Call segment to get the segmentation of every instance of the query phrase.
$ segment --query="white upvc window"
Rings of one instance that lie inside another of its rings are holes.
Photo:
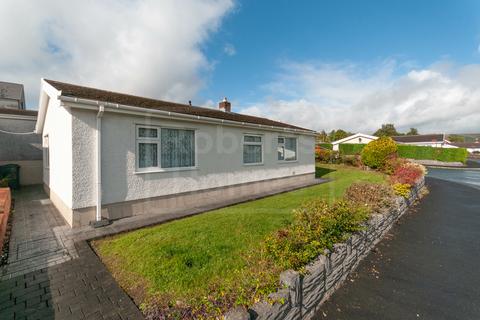
[[[278,161],[296,161],[297,159],[297,138],[291,137],[287,137],[279,136],[277,142],[278,143],[277,150],[277,157]]]
[[[137,170],[141,171],[162,170],[170,170],[190,168],[194,168],[196,164],[195,139],[195,130],[190,129],[168,128],[153,126],[142,126],[136,127],[136,137],[137,151],[136,155],[137,161]]]
[[[259,135],[247,134],[243,136],[243,163],[246,165],[263,164],[263,137]]]

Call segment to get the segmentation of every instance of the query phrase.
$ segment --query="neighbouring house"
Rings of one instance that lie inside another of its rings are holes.
[[[392,136],[391,138],[395,141],[400,144],[406,144],[420,146],[426,146],[437,147],[448,148],[452,147],[447,139],[445,134],[423,134],[419,135],[412,135]]]
[[[314,157],[315,131],[263,118],[239,114],[231,111],[231,104],[226,99],[219,103],[219,109],[206,108],[139,97],[42,79],[41,84],[39,111],[36,132],[42,136],[44,152],[44,186],[51,200],[72,227],[85,225],[94,220],[98,221],[102,218],[115,219],[141,214],[165,214],[176,210],[234,203],[265,192],[274,192],[315,183],[315,166]]]
[[[22,84],[12,83],[0,81],[0,108],[18,109],[25,110],[25,104],[24,87]]]
[[[42,143],[41,136],[34,133],[37,116],[37,111],[31,110],[3,108],[0,107],[0,165],[11,164],[16,164],[20,166],[20,181],[21,185],[41,184],[43,180],[42,151]]]
[[[367,144],[372,141],[373,141],[379,138],[378,137],[361,133],[357,133],[355,134],[350,136],[336,141],[332,142],[332,146],[334,151],[338,151],[339,149],[339,145],[342,144]]]
[[[452,142],[451,141],[450,146],[458,148],[465,148],[470,153],[480,153],[480,140],[479,142],[478,139],[474,142]]]

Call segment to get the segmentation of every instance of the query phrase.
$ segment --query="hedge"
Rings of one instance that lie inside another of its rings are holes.
[[[324,149],[333,150],[333,145],[330,143],[319,143],[316,145]]]
[[[398,145],[398,155],[403,158],[422,160],[436,160],[446,162],[460,162],[465,163],[467,159],[468,153],[465,148],[440,148],[424,146],[402,145]]]
[[[351,155],[360,154],[362,150],[365,146],[367,144],[339,144],[339,151],[341,155]]]
[[[440,148],[425,146],[406,145],[398,144],[398,155],[403,158],[422,160],[435,160],[447,162],[460,162],[465,163],[469,154],[465,148]],[[360,154],[365,145],[366,144],[339,144],[339,150],[342,155],[351,155]]]

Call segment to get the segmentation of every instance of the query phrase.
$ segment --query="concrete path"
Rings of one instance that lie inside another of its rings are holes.
[[[430,193],[416,208],[401,219],[399,223],[364,261],[359,266],[356,272],[346,282],[322,307],[316,319],[340,319],[357,320],[430,319],[434,320],[451,319],[480,319],[480,190],[463,185],[427,177],[427,183]]]
[[[65,225],[64,219],[60,216],[43,191],[40,186],[26,187],[14,193],[15,204],[12,216],[12,227],[9,247],[8,264],[0,268],[0,280],[8,279],[13,277],[68,261],[77,256],[73,242],[66,239],[61,239],[55,231]]]

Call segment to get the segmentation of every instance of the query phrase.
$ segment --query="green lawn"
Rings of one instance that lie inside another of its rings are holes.
[[[383,175],[375,172],[362,171],[349,167],[334,165],[322,165],[317,168],[317,176],[333,180],[331,182],[212,211],[195,216],[95,241],[93,245],[103,261],[123,288],[140,304],[154,297],[162,297],[177,300],[194,299],[206,295],[212,283],[221,279],[227,283],[234,281],[238,270],[245,266],[246,255],[261,244],[267,235],[289,223],[293,217],[292,210],[305,201],[316,198],[331,199],[340,198],[351,183],[358,181],[366,181],[379,182],[384,180]]]

